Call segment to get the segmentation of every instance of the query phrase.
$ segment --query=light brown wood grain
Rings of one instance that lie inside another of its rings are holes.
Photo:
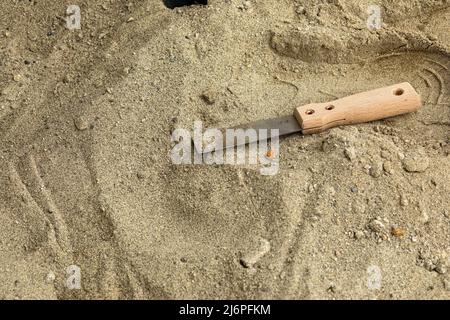
[[[404,82],[390,86],[356,94],[332,101],[321,103],[314,103],[295,108],[294,115],[302,128],[304,134],[318,133],[336,126],[368,122],[417,111],[422,105],[420,96],[408,82]]]

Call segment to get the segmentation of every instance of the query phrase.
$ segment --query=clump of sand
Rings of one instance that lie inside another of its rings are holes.
[[[148,298],[202,298],[361,299],[448,298],[450,287],[450,183],[450,94],[449,1],[380,1],[383,23],[381,30],[369,31],[366,25],[368,1],[341,1],[335,4],[320,0],[209,1],[209,5],[167,9],[161,0],[111,1],[79,1],[82,15],[82,29],[69,31],[63,26],[64,5],[49,0],[1,2],[0,7],[0,298],[107,298],[135,299]],[[170,133],[176,128],[192,128],[194,120],[202,120],[206,125],[223,127],[290,113],[294,107],[314,101],[319,102],[407,80],[421,93],[424,105],[420,112],[373,123],[346,127],[311,136],[294,135],[280,140],[280,173],[270,177],[260,175],[258,166],[177,166],[170,161]],[[80,290],[67,285],[74,265],[80,268]]]

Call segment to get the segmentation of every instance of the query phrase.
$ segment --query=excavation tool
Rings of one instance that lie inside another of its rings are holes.
[[[332,101],[320,103],[313,103],[301,106],[294,109],[293,115],[282,116],[282,117],[254,122],[230,128],[234,130],[241,129],[254,129],[258,132],[259,129],[279,129],[279,136],[300,132],[304,134],[310,134],[319,133],[331,128],[338,126],[368,122],[404,114],[416,111],[421,107],[421,99],[419,95],[412,86],[407,82],[359,93]],[[240,145],[259,141],[261,137],[257,136],[248,138],[239,142],[235,139],[230,141],[223,140],[223,148],[229,148]],[[196,145],[196,149],[202,153],[209,152],[208,148],[199,148]],[[268,139],[264,137],[261,139]]]

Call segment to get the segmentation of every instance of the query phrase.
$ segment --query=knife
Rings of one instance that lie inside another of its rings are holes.
[[[298,132],[305,134],[312,134],[322,132],[334,127],[368,122],[413,112],[418,110],[422,105],[420,96],[409,82],[405,82],[360,93],[359,93],[332,101],[320,103],[313,103],[301,106],[294,109],[293,115],[282,116],[282,117],[254,122],[230,128],[227,128],[232,130],[243,129],[254,129],[258,132],[259,129],[265,129],[269,130],[278,129],[278,136],[281,136]],[[260,140],[259,135],[247,137],[245,140],[237,141],[233,139],[229,142],[224,136],[222,147],[225,149],[245,144],[256,142]],[[199,153],[206,153],[212,151],[196,144],[194,145]],[[260,139],[268,140],[266,135]],[[224,132],[228,129],[220,129]]]

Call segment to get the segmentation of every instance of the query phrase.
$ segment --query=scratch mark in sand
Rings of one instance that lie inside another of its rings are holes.
[[[433,75],[438,81],[440,85],[439,94],[438,101],[437,99],[437,104],[438,104],[442,103],[442,99],[445,93],[445,88],[447,88],[447,86],[445,86],[445,81],[443,77],[438,71],[431,67],[425,67],[424,70],[427,71]],[[444,64],[440,62],[433,59],[427,58],[425,58],[426,61],[437,66],[442,69],[443,72],[449,74],[449,68]]]
[[[70,248],[69,239],[67,228],[66,224],[62,215],[60,211],[57,207],[52,197],[51,193],[45,186],[39,173],[35,158],[31,153],[28,158],[28,163],[30,167],[32,175],[36,182],[39,189],[40,195],[45,204],[45,208],[40,208],[45,212],[46,212],[52,227],[55,231],[56,238],[59,246],[62,251],[66,252],[71,252]]]
[[[436,78],[439,85],[438,94],[437,101],[436,99],[436,104],[442,103],[441,102],[441,101],[443,94],[444,88],[443,90],[444,85],[444,81],[443,79],[434,69],[425,67],[423,70],[430,73],[431,74]]]
[[[435,101],[433,102],[431,98],[432,94],[432,92],[428,91],[427,90],[428,94],[425,100],[424,98],[424,103],[428,105],[434,105],[438,103]],[[432,85],[429,79],[423,74],[419,74],[418,77],[424,81],[427,88],[432,88]]]

